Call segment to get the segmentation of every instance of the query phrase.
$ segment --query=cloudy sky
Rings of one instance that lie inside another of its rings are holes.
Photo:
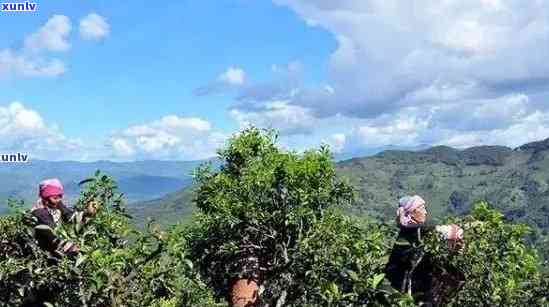
[[[549,9],[549,0],[442,0],[438,1],[356,0],[230,0],[200,1],[186,0],[160,3],[127,1],[40,1],[36,12],[0,12],[0,148],[0,152],[28,152],[32,158],[87,161],[100,159],[123,160],[163,159],[191,160],[211,157],[230,135],[249,125],[279,129],[282,146],[299,150],[327,143],[336,152],[353,152],[386,145],[415,146],[422,144],[462,147],[495,144],[513,146],[549,137]]]

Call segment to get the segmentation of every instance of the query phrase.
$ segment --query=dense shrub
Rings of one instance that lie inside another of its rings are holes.
[[[362,228],[348,218],[336,213],[332,209],[349,204],[353,198],[353,190],[348,184],[337,177],[330,153],[326,147],[300,154],[290,151],[283,151],[276,146],[276,133],[251,128],[231,139],[227,147],[219,151],[219,157],[223,162],[219,171],[215,172],[206,167],[197,171],[198,189],[195,201],[200,210],[198,235],[192,242],[191,249],[209,283],[219,296],[227,296],[232,280],[240,278],[252,278],[259,281],[262,286],[261,301],[265,304],[293,304],[300,306],[307,304],[319,305],[357,302],[359,298],[370,303],[378,293],[376,287],[383,278],[382,270],[388,247],[383,233],[376,227]]]
[[[87,181],[86,187],[76,204],[76,208],[81,208],[92,199],[101,205],[95,219],[87,220],[76,217],[77,221],[61,225],[55,229],[57,235],[75,242],[79,245],[81,252],[77,257],[58,257],[42,250],[36,245],[32,231],[33,221],[27,211],[20,211],[10,216],[0,218],[0,294],[2,306],[17,306],[21,305],[36,306],[44,305],[73,306],[148,306],[171,302],[210,302],[211,295],[205,286],[186,263],[185,254],[178,250],[170,236],[151,227],[144,233],[134,230],[125,211],[122,196],[116,192],[116,187],[113,179],[98,172],[95,177]]]
[[[465,228],[465,246],[461,251],[457,252],[449,250],[439,236],[431,236],[426,243],[426,249],[437,265],[442,268],[454,268],[464,273],[466,281],[458,295],[448,302],[448,306],[548,306],[547,276],[540,274],[541,263],[535,250],[529,248],[525,241],[529,229],[526,225],[507,223],[500,212],[490,208],[486,202],[478,202],[470,215],[449,219],[449,222],[461,225]]]
[[[204,165],[196,173],[197,186],[194,202],[200,211],[190,223],[174,225],[164,232],[150,222],[145,231],[134,229],[113,179],[98,172],[87,182],[75,206],[80,210],[92,199],[100,205],[97,216],[89,220],[79,218],[54,230],[59,236],[77,242],[81,250],[77,257],[61,257],[50,254],[38,248],[33,236],[33,222],[27,211],[22,210],[0,219],[0,306],[165,306],[225,306],[232,280],[239,278],[253,278],[260,284],[260,305],[276,306],[416,306],[412,297],[395,291],[385,282],[383,271],[396,235],[396,226],[387,226],[370,220],[366,222],[346,215],[341,208],[353,202],[355,193],[351,186],[336,175],[330,153],[326,147],[299,153],[278,149],[276,133],[251,128],[233,137],[219,153],[222,163],[218,171]],[[446,300],[448,306],[547,306],[549,279],[540,272],[541,264],[535,251],[529,248],[523,239],[528,230],[525,226],[507,223],[500,213],[480,202],[470,215],[449,219],[465,228],[465,246],[460,252],[453,251],[436,234],[423,239],[425,254],[432,258],[436,271],[459,270],[467,279],[458,293]]]

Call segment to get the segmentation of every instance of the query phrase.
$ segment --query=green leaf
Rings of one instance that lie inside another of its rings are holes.
[[[350,279],[354,281],[358,281],[359,280],[359,276],[358,275],[355,271],[349,270],[347,270],[347,274],[349,275]]]
[[[79,182],[78,185],[81,186],[85,184],[90,182],[94,182],[95,180],[95,178],[89,178],[85,179]],[[96,173],[96,177],[98,175],[97,171]]]
[[[192,270],[194,266],[193,262],[191,260],[187,259],[184,260],[188,267],[188,268]]]
[[[376,289],[380,282],[384,279],[385,275],[384,273],[379,273],[374,276],[372,282],[372,286],[375,290]]]
[[[85,255],[80,255],[76,261],[75,263],[75,267],[77,267],[81,265],[87,258],[89,256]]]

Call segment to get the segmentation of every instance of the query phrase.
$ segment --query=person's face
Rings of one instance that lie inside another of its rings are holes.
[[[47,202],[48,206],[54,208],[58,208],[60,203],[62,202],[62,195],[54,195],[56,196],[52,196],[48,197]]]
[[[412,212],[411,216],[414,221],[418,224],[422,224],[425,223],[427,216],[427,212],[425,206],[420,206],[422,207],[417,208]]]

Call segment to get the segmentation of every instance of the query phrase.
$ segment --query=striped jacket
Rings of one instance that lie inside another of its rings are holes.
[[[60,223],[65,223],[71,221],[76,212],[72,209],[67,207],[61,203],[58,209],[50,209],[38,202],[33,208],[31,212],[37,222],[36,226],[34,228],[35,236],[40,247],[51,252],[55,252],[63,254],[70,254],[75,252],[77,246],[72,242],[67,240],[63,240],[56,235],[54,229]]]

